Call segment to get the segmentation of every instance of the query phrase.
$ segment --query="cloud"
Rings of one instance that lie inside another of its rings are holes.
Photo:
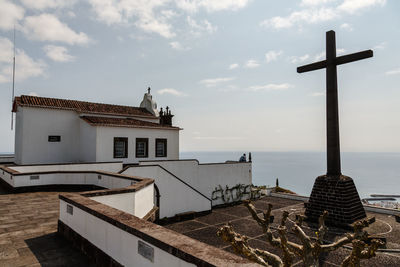
[[[68,49],[62,46],[46,45],[43,49],[46,53],[47,56],[54,61],[59,62],[65,62],[74,61],[75,59],[75,57],[68,54]]]
[[[312,6],[321,5],[336,1],[337,0],[302,0],[300,5],[305,6]]]
[[[343,11],[350,14],[353,14],[362,9],[364,9],[377,5],[383,6],[386,4],[386,0],[345,0],[342,4],[338,6],[338,10]]]
[[[32,16],[26,17],[23,30],[28,37],[32,39],[41,41],[62,42],[72,45],[78,44],[82,45],[84,44],[88,44],[90,41],[89,37],[83,32],[78,33],[74,31],[65,24],[60,21],[57,17],[51,14],[44,13],[38,16]]]
[[[144,31],[150,33],[156,33],[160,35],[165,38],[172,38],[176,36],[176,34],[172,31],[172,27],[170,24],[166,23],[161,19],[162,20],[158,20],[151,18],[147,18],[149,19],[142,19],[137,22],[136,21],[136,26],[143,30]]]
[[[213,0],[175,0],[177,7],[181,9],[189,12],[194,13],[198,12],[200,9],[204,9],[209,12],[213,12],[225,10],[237,10],[245,7],[250,1],[251,0],[217,0],[219,1]]]
[[[279,56],[284,52],[282,50],[278,51],[270,50],[272,51],[268,51],[265,55],[266,61],[268,63],[274,61],[276,61]]]
[[[123,20],[123,16],[121,8],[114,1],[110,0],[88,0],[97,16],[97,19],[109,25],[117,23],[121,23]]]
[[[343,13],[352,14],[364,9],[375,6],[383,6],[386,4],[386,0],[344,0],[339,6],[329,4],[337,1],[333,0],[303,0],[300,5],[304,7],[304,9],[292,11],[288,16],[276,16],[265,20],[260,23],[261,26],[277,29],[292,28],[290,27],[296,26],[300,27],[304,24],[315,24],[336,19]]]
[[[324,96],[326,94],[323,92],[316,92],[309,94],[314,97]]]
[[[395,69],[385,72],[386,75],[395,75],[400,74],[400,68],[396,68],[398,69]]]
[[[165,38],[174,38],[176,34],[173,29],[172,20],[173,18],[182,14],[182,12],[175,12],[170,9],[175,6],[179,11],[187,12],[193,14],[203,9],[208,12],[213,12],[227,10],[237,10],[246,6],[251,0],[182,0],[127,0],[123,1],[109,0],[88,0],[98,20],[103,22],[109,25],[116,24],[134,25],[145,32],[152,33],[156,33]],[[193,32],[206,32],[210,33],[215,32],[217,28],[208,21],[197,22],[190,18],[196,24],[191,24]]]
[[[325,60],[326,54],[326,52],[324,51],[322,52],[321,52],[315,55],[315,57],[314,57],[316,61],[320,61]],[[342,48],[337,48],[336,51],[337,55],[338,55],[342,54],[346,52],[346,50]]]
[[[284,83],[280,84],[274,84],[260,85],[252,86],[247,88],[248,91],[252,91],[256,92],[263,91],[273,91],[282,90],[286,90],[290,88],[294,87],[294,86],[288,83]]]
[[[156,33],[165,38],[171,38],[177,35],[172,31],[172,26],[167,21],[173,17],[173,13],[164,11],[156,13],[156,9],[161,7],[169,3],[169,0],[136,1],[124,1],[102,0],[91,0],[89,1],[96,15],[98,20],[110,25],[115,24],[127,24],[133,21],[135,26],[144,31],[150,33]]]
[[[67,14],[69,17],[74,18],[76,17],[76,14],[72,11],[68,11]]]
[[[381,43],[373,47],[373,49],[377,49],[382,50],[386,48],[386,42],[381,42]]]
[[[310,58],[309,54],[306,54],[302,56],[294,56],[290,57],[291,64],[292,63],[300,63],[305,61]]]
[[[168,94],[180,97],[185,96],[186,96],[188,95],[184,93],[175,89],[171,88],[163,88],[165,89],[158,90],[157,93],[161,95],[166,94]]]
[[[7,0],[3,0],[1,4],[0,5],[0,29],[4,30],[8,30],[13,29],[14,25],[20,20],[24,17],[25,10],[21,7]]]
[[[39,95],[39,94],[35,92],[31,92],[27,95],[32,96],[34,96],[38,97]]]
[[[286,17],[276,16],[261,22],[260,25],[265,27],[269,27],[277,29],[289,28],[295,25],[298,25],[302,23],[314,24],[334,19],[338,17],[338,15],[335,9],[322,7],[322,8],[305,9],[300,11],[295,11]]]
[[[44,76],[45,70],[46,65],[43,61],[39,60],[35,60],[30,57],[21,49],[16,49],[16,67],[15,76],[17,81],[22,81],[30,77]],[[0,82],[10,82],[12,79],[12,70],[13,48],[13,44],[9,39],[0,37]]]
[[[353,32],[353,27],[349,24],[348,23],[344,23],[340,25],[340,28],[351,32],[352,30]]]
[[[21,0],[24,6],[25,6],[32,9],[43,10],[49,8],[60,8],[73,6],[76,2],[76,0]]]
[[[199,36],[203,33],[206,33],[211,34],[217,31],[217,27],[212,25],[209,21],[205,20],[204,20],[201,22],[197,22],[189,16],[187,16],[187,22],[191,29],[190,31],[192,35]]]
[[[185,50],[189,50],[191,48],[187,47],[184,47],[180,42],[176,41],[172,42],[169,43],[171,47],[172,48],[176,50],[181,50],[181,51]]]
[[[320,61],[325,59],[326,53],[324,50],[323,52],[321,52],[316,55],[315,55],[314,59],[315,57],[315,61]]]
[[[235,69],[239,67],[239,64],[235,63],[231,64],[230,64],[228,68],[230,69],[228,70],[232,70]]]
[[[213,87],[221,83],[223,83],[231,81],[235,79],[234,77],[222,77],[224,78],[220,78],[206,79],[202,80],[198,83],[203,84],[207,87]]]
[[[256,68],[260,66],[260,64],[255,60],[251,59],[247,61],[244,66],[246,68]]]

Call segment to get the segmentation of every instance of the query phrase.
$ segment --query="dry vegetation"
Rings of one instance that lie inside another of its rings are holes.
[[[295,256],[300,257],[305,266],[319,266],[319,258],[322,253],[333,251],[347,244],[352,244],[352,250],[350,255],[344,259],[341,266],[360,266],[361,259],[368,259],[374,257],[378,247],[384,244],[379,240],[372,240],[369,246],[366,242],[369,234],[364,229],[376,220],[372,218],[359,221],[354,224],[354,232],[348,234],[344,237],[330,244],[325,244],[324,237],[328,230],[325,224],[325,220],[328,215],[326,211],[319,217],[319,226],[314,238],[309,236],[301,229],[303,217],[298,216],[296,222],[290,230],[299,238],[300,244],[288,241],[288,230],[286,226],[289,213],[284,210],[280,224],[277,229],[277,234],[273,233],[270,227],[270,219],[272,208],[270,203],[267,211],[263,212],[263,219],[258,215],[256,209],[250,201],[244,201],[244,205],[248,208],[253,218],[263,230],[266,240],[273,246],[281,249],[283,256],[282,258],[265,250],[256,249],[249,246],[248,241],[248,237],[235,232],[232,226],[228,224],[220,228],[216,234],[226,242],[230,243],[235,253],[242,255],[251,260],[264,266],[285,267],[292,266]]]

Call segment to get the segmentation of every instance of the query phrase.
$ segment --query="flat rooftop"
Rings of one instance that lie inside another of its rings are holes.
[[[249,237],[249,245],[255,248],[267,250],[282,257],[281,251],[267,243],[261,228],[252,218],[247,208],[243,204],[229,207],[213,209],[212,213],[204,216],[200,216],[190,220],[164,225],[165,227],[193,238],[213,246],[232,252],[230,245],[222,241],[216,234],[217,230],[230,221],[236,232],[243,234]],[[362,261],[361,266],[400,266],[400,223],[397,223],[394,216],[367,212],[367,216],[376,216],[376,221],[366,230],[372,235],[379,237],[385,237],[387,241],[386,249],[390,249],[397,252],[378,252],[376,257],[368,261]],[[295,214],[304,214],[304,202],[276,197],[264,197],[252,203],[260,214],[267,209],[269,202],[273,205],[272,215],[274,215],[274,221],[270,227],[276,229],[280,223],[284,209],[290,213],[287,227],[290,231],[291,225],[295,220]],[[321,256],[320,266],[339,266],[345,257],[347,257],[351,252],[350,248],[341,248],[337,250]],[[326,235],[325,239],[332,241],[343,237],[346,232],[340,229],[330,228],[330,232]],[[310,228],[308,224],[303,222],[303,229],[309,236],[315,236],[316,229]],[[301,243],[294,234],[290,232],[288,239],[297,243]],[[302,266],[300,259],[296,259],[295,266]]]
[[[94,266],[79,250],[72,247],[70,243],[57,234],[57,224],[59,212],[59,205],[58,192],[41,192],[14,194],[7,194],[0,186],[0,266]],[[257,248],[265,249],[278,254],[281,253],[264,241],[262,230],[251,218],[249,213],[243,205],[214,209],[210,214],[181,222],[164,225],[168,228],[203,242],[231,252],[230,246],[216,236],[216,230],[230,220],[236,231],[250,237],[250,244]],[[375,216],[378,220],[370,227],[369,232],[387,238],[387,248],[400,251],[400,223],[396,222],[393,216],[368,213],[369,216]],[[303,202],[273,197],[266,197],[255,202],[255,206],[260,212],[267,208],[268,202],[273,205],[274,222],[271,226],[276,227],[283,210],[288,210],[291,214],[289,218],[293,219],[296,213],[303,211]],[[379,252],[376,258],[370,260],[367,265],[364,260],[361,266],[400,266],[400,253],[386,253]],[[339,266],[340,262],[350,253],[349,249],[342,248],[323,256],[322,266]],[[339,229],[329,234],[329,238],[336,238],[343,234]],[[295,236],[291,234],[288,239],[296,240]],[[308,232],[314,232],[309,228],[304,228]],[[302,266],[298,262],[296,266]]]

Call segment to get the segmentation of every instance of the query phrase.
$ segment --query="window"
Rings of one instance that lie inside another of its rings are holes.
[[[128,152],[128,138],[124,137],[115,137],[114,140],[114,158],[127,158]]]
[[[144,158],[148,157],[148,138],[136,138],[136,157],[139,158]]]
[[[155,150],[156,157],[167,157],[167,139],[156,139],[156,143]]]
[[[54,136],[50,135],[49,137],[48,135],[48,142],[60,142],[61,140],[61,136]]]

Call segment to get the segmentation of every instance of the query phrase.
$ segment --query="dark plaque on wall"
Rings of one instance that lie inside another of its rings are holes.
[[[60,142],[61,140],[61,136],[49,135],[48,138],[48,142]]]
[[[140,240],[138,240],[138,253],[144,257],[152,262],[154,262],[154,248],[152,247]]]

